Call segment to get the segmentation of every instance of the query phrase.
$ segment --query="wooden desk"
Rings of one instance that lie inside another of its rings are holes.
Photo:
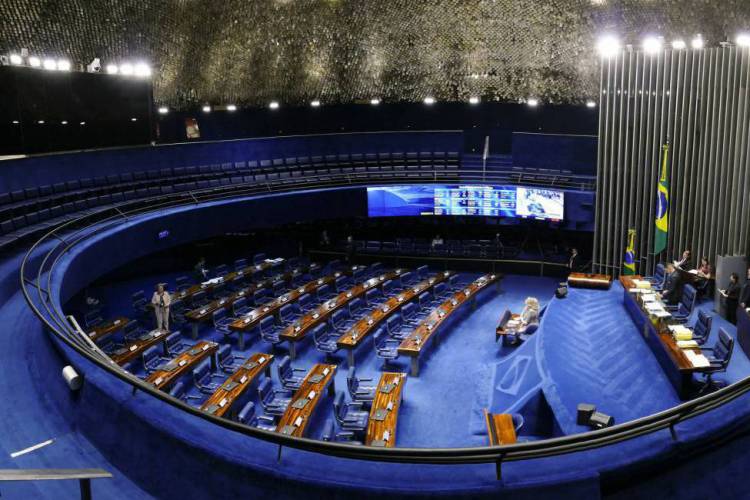
[[[206,305],[192,310],[185,314],[186,319],[191,323],[192,339],[197,339],[200,324],[211,320],[215,311],[222,307],[229,309],[235,301],[243,297],[251,297],[255,292],[263,289],[272,287],[273,282],[280,280],[289,281],[304,272],[299,268],[293,270],[276,276],[257,283],[252,283],[228,297],[215,300]],[[244,349],[244,344],[239,348]]]
[[[398,348],[398,353],[411,357],[411,375],[417,377],[419,369],[418,357],[426,348],[430,340],[436,336],[439,328],[453,312],[459,309],[463,304],[474,303],[476,297],[480,291],[499,281],[501,275],[495,274],[486,274],[476,280],[456,293],[450,298],[445,301],[420,323],[412,333],[402,341]]]
[[[315,292],[324,285],[333,283],[341,274],[336,272],[336,274],[323,277],[309,282],[277,298],[275,298],[256,308],[239,318],[229,325],[230,330],[238,332],[240,350],[244,349],[244,333],[252,329],[259,324],[262,319],[269,316],[275,315],[281,307],[287,304],[295,303],[302,295]]]
[[[599,289],[604,289],[606,290],[610,288],[612,281],[612,275],[577,273],[571,273],[568,277],[568,285],[572,287]]]
[[[271,377],[270,368],[273,361],[273,355],[262,353],[254,353],[247,359],[243,365],[239,368],[202,404],[201,409],[218,417],[222,417],[230,411],[234,405],[254,382],[261,373],[265,372],[267,377]]]
[[[95,342],[105,337],[122,329],[130,320],[126,317],[121,316],[114,319],[92,329],[87,333],[90,339]]]
[[[495,414],[489,413],[487,409],[484,409],[485,420],[490,446],[495,446],[512,444],[517,442],[517,438],[511,414]]]
[[[113,353],[110,358],[119,365],[123,365],[138,357],[149,348],[158,343],[164,344],[168,336],[171,332],[160,331],[155,329],[150,332],[127,344]],[[166,348],[164,348],[164,355],[167,356]]]
[[[501,337],[505,343],[506,339],[507,334],[508,336],[508,332],[506,329],[507,322],[512,321],[519,321],[521,317],[520,314],[515,313],[511,313],[511,314],[507,321],[499,323],[496,327],[496,343]]]
[[[319,402],[322,398],[324,390],[328,387],[328,392],[331,396],[335,393],[334,376],[337,365],[329,364],[316,364],[308,373],[299,389],[295,393],[286,410],[278,423],[276,431],[282,433],[298,437],[304,436],[308,424]],[[314,395],[311,399],[307,397],[314,391]],[[303,401],[307,402],[302,406]]]
[[[689,399],[693,394],[693,374],[701,372],[706,368],[694,368],[682,349],[678,347],[668,327],[671,323],[670,318],[662,319],[653,318],[646,312],[641,303],[639,294],[631,293],[625,287],[624,292],[624,305],[634,322],[641,332],[646,343],[649,347],[677,392],[681,399]],[[694,348],[693,351],[700,353],[700,348]],[[634,279],[640,279],[636,275]]]
[[[154,371],[146,378],[146,382],[154,384],[155,387],[162,390],[167,389],[173,383],[191,370],[207,357],[211,357],[212,365],[216,366],[215,354],[218,349],[218,343],[207,341],[201,341],[194,345],[192,348],[176,357],[164,366],[163,369]],[[172,369],[167,369],[172,366]]]
[[[324,322],[337,310],[345,306],[355,298],[363,296],[367,290],[381,285],[388,280],[396,278],[405,272],[402,268],[392,271],[358,284],[346,291],[340,293],[335,297],[327,301],[303,316],[285,329],[280,335],[280,338],[289,342],[291,359],[295,359],[296,355],[296,343],[302,340],[308,332],[312,330],[315,326]]]
[[[341,335],[337,342],[338,347],[347,350],[348,366],[354,366],[354,349],[358,346],[381,324],[390,316],[424,292],[434,288],[437,284],[445,281],[455,273],[451,271],[444,271],[419,283],[400,293],[388,299],[371,310],[367,315],[356,322],[351,329]]]
[[[381,376],[373,403],[370,412],[365,444],[369,446],[394,447],[396,442],[397,420],[407,376],[403,373],[384,372]],[[391,408],[387,409],[390,403]]]

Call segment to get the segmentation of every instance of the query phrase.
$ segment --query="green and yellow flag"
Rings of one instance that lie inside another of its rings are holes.
[[[623,275],[632,275],[636,274],[635,251],[635,247],[634,247],[636,231],[635,229],[628,229],[628,241],[625,253],[623,268]]]
[[[668,224],[669,202],[669,187],[667,169],[668,159],[669,143],[663,145],[662,149],[663,155],[660,179],[658,184],[656,214],[655,222],[656,228],[654,238],[654,254],[658,254],[666,248],[667,244]]]

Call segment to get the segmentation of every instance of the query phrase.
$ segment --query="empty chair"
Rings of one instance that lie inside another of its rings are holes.
[[[190,287],[189,278],[185,276],[180,276],[175,279],[177,293],[185,290],[189,288]]]
[[[137,315],[144,315],[148,313],[148,302],[143,291],[137,291],[131,295],[131,300],[132,306]]]
[[[303,314],[309,310],[313,305],[313,298],[311,294],[305,293],[298,298],[297,303],[300,310]]]
[[[341,333],[346,332],[353,323],[350,316],[348,309],[342,308],[335,311],[329,320],[330,328],[335,331]]]
[[[334,284],[334,288],[338,293],[345,291],[349,287],[350,281],[348,276],[340,276],[335,279]]]
[[[237,317],[245,315],[251,311],[251,307],[249,306],[245,297],[241,297],[233,302],[232,307],[233,315]]]
[[[282,327],[286,327],[292,323],[301,316],[301,311],[297,303],[291,304],[287,303],[279,309],[279,323]]]
[[[342,429],[350,431],[363,432],[367,427],[369,417],[368,412],[362,410],[362,402],[352,402],[348,403],[344,401],[344,393],[339,391],[334,398],[333,406],[334,416]]]
[[[224,264],[217,266],[214,270],[214,276],[217,277],[225,276],[229,272],[228,270],[228,266]]]
[[[448,289],[445,284],[441,282],[436,285],[433,289],[433,294],[435,298],[435,303],[440,303],[449,297],[451,293]]]
[[[188,349],[189,345],[182,342],[182,336],[178,331],[167,336],[165,341],[166,347],[166,351],[169,356],[174,357]]]
[[[247,259],[243,258],[235,260],[234,265],[236,271],[244,270],[247,266],[248,268],[248,263]]]
[[[95,310],[89,312],[85,314],[84,319],[85,326],[88,328],[94,328],[104,323],[104,321],[99,310]]]
[[[292,392],[284,389],[272,389],[271,380],[266,378],[258,385],[258,399],[263,407],[265,412],[274,415],[279,416],[284,413],[292,397]]]
[[[668,310],[671,310],[673,319],[682,322],[686,322],[692,312],[694,305],[695,305],[697,293],[695,288],[692,285],[688,284],[684,286],[680,301],[676,306],[667,306]]]
[[[179,300],[171,303],[170,310],[171,324],[178,327],[178,328],[184,325],[187,321],[185,314],[185,301]]]
[[[429,315],[431,310],[431,307],[433,299],[429,292],[422,292],[418,297],[417,302],[419,310],[415,316],[419,319],[423,319]]]
[[[317,350],[325,353],[327,357],[338,351],[337,341],[341,334],[331,328],[327,324],[323,323],[316,326],[312,331],[313,341]]]
[[[713,316],[699,309],[696,321],[693,327],[693,338],[698,344],[703,345],[707,340],[711,331]]]
[[[162,359],[159,354],[159,346],[152,346],[145,351],[142,355],[142,361],[144,370],[147,375],[157,370],[162,363]]]
[[[357,297],[349,303],[349,312],[351,319],[352,324],[364,316],[367,312],[364,307],[364,302],[361,298]]]
[[[238,413],[237,418],[239,422],[260,429],[270,431],[275,431],[276,429],[275,419],[269,415],[256,415],[255,410],[255,405],[252,401],[248,401]]]
[[[136,320],[131,320],[123,327],[122,332],[123,337],[128,341],[133,341],[147,332],[140,328]]]
[[[367,273],[368,277],[373,277],[377,275],[381,272],[383,267],[381,262],[376,262],[372,264],[367,268]]]
[[[401,285],[400,285],[399,289],[404,290],[402,289],[408,288],[411,284],[415,282],[415,275],[411,272],[405,272],[400,278]]]
[[[429,269],[427,265],[424,265],[417,268],[416,271],[420,280],[426,280],[429,274]]]
[[[253,304],[256,307],[264,304],[268,299],[269,292],[267,288],[262,288],[255,291],[252,298]]]
[[[198,400],[203,399],[199,396],[190,395],[187,393],[187,389],[184,382],[178,381],[169,391],[170,396],[172,396],[178,399],[188,402],[192,399]]]
[[[401,340],[405,339],[409,334],[411,330],[410,326],[404,324],[401,314],[395,313],[386,320],[386,329],[388,333],[391,337],[396,339]]]
[[[387,296],[394,292],[395,286],[393,280],[387,280],[382,283],[382,284],[381,288],[384,295]]]
[[[214,378],[221,378],[221,375],[214,374],[211,372],[208,360],[206,360],[199,364],[199,365],[192,373],[194,386],[201,392],[205,394],[212,394],[219,388],[220,384],[211,381]]]
[[[225,308],[220,306],[219,309],[215,310],[212,314],[212,319],[215,330],[222,333],[226,336],[230,335],[234,332],[228,327],[238,318],[229,317]]]
[[[710,366],[702,372],[706,377],[699,391],[700,394],[720,388],[726,385],[726,381],[713,381],[712,376],[716,373],[725,372],[732,356],[734,343],[734,339],[728,334],[724,328],[719,328],[719,337],[713,348],[701,348],[708,359]]]
[[[373,378],[358,378],[356,372],[356,368],[353,366],[349,368],[347,376],[347,387],[350,395],[353,401],[368,403],[370,403],[374,400],[377,388],[375,385],[363,385],[362,382],[372,382]]]
[[[418,306],[415,303],[411,302],[404,306],[401,310],[401,314],[403,322],[411,327],[415,327],[420,323],[416,315],[418,310]]]
[[[453,292],[457,291],[461,288],[461,284],[459,282],[459,276],[456,274],[453,275],[448,278],[448,288]]]
[[[270,343],[274,346],[281,342],[279,335],[281,329],[275,323],[273,317],[268,316],[262,319],[259,324],[259,330],[261,339],[266,342]]]
[[[654,275],[647,279],[651,282],[652,288],[658,291],[662,290],[666,276],[665,267],[663,263],[658,263],[656,266]]]
[[[279,380],[285,388],[293,390],[299,389],[307,371],[306,369],[296,368],[292,366],[290,357],[287,355],[282,358],[277,367]]]
[[[328,284],[323,284],[317,289],[316,294],[319,303],[325,302],[327,300],[337,295],[333,292]]]
[[[209,301],[204,291],[200,291],[190,296],[190,306],[194,308],[199,308],[208,305]]]
[[[383,295],[379,288],[372,288],[365,293],[365,301],[369,307],[377,304],[383,300]]]
[[[231,346],[227,345],[223,345],[219,350],[217,355],[218,365],[221,370],[226,373],[234,373],[244,362],[243,357],[232,354]]]

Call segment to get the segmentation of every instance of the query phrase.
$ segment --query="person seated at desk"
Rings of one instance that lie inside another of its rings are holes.
[[[441,246],[445,243],[440,235],[436,235],[433,239],[431,245],[431,246],[434,250],[437,246]]]
[[[689,267],[691,254],[690,250],[686,249],[683,253],[681,259],[679,260],[675,260],[674,263],[675,266],[681,268],[681,269],[685,269]]]
[[[713,283],[713,268],[706,256],[702,256],[699,267],[689,272],[699,277],[696,280],[696,288],[704,298],[712,293]]]
[[[727,320],[736,325],[736,311],[739,301],[739,296],[740,290],[738,273],[732,273],[730,277],[730,282],[727,288],[723,290],[720,290],[721,295],[725,305]]]
[[[204,257],[201,257],[197,264],[195,265],[194,270],[195,276],[198,282],[202,282],[208,279],[208,271],[206,268],[206,261]]]
[[[534,297],[527,297],[525,301],[525,306],[520,315],[520,319],[521,325],[518,330],[518,334],[524,334],[531,325],[539,325],[539,313],[540,307],[538,299]]]
[[[154,307],[156,317],[157,329],[160,331],[169,331],[169,317],[171,301],[171,296],[165,289],[164,284],[159,283],[152,297],[151,302]]]
[[[739,304],[744,308],[750,307],[750,268],[748,268],[747,273],[747,277],[746,282],[742,285],[739,297]]]
[[[679,289],[679,278],[675,269],[675,265],[671,263],[666,264],[665,273],[666,276],[662,293],[662,297],[668,304],[673,305],[677,303],[679,299],[678,293]]]

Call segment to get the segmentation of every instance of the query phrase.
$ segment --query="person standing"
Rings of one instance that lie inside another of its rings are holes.
[[[157,329],[160,331],[169,331],[169,316],[171,301],[171,296],[165,289],[164,284],[158,284],[157,288],[152,297],[151,302],[154,308],[156,317]]]
[[[730,277],[730,282],[725,290],[719,290],[724,300],[727,319],[729,321],[733,324],[736,324],[736,311],[738,306],[738,302],[740,289],[738,276],[736,273],[732,273]]]
[[[208,278],[208,272],[206,268],[206,261],[204,257],[201,257],[197,264],[195,265],[194,270],[195,275],[198,282],[202,282]]]
[[[745,282],[742,286],[739,297],[739,301],[740,305],[744,308],[750,307],[750,268],[748,268],[747,273],[747,278]]]
[[[571,273],[577,270],[579,266],[578,259],[579,261],[577,248],[572,248],[571,251],[568,263],[568,267]]]

